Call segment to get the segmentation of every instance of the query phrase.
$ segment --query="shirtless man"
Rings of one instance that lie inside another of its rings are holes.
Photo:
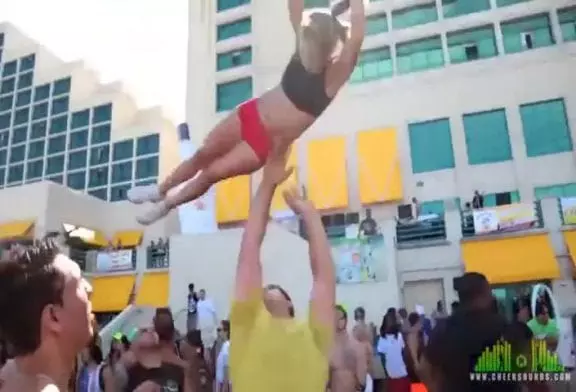
[[[331,392],[349,392],[364,391],[365,387],[368,365],[365,348],[362,344],[348,334],[347,329],[347,313],[343,307],[338,305],[335,310],[335,342],[330,361],[330,377],[328,389]]]
[[[366,387],[365,392],[372,392],[372,384],[373,376],[371,372],[373,368],[373,361],[374,355],[373,350],[374,334],[373,327],[367,324],[365,318],[365,311],[363,307],[359,307],[355,309],[354,314],[355,324],[353,328],[353,336],[362,346],[365,357],[366,357],[368,373],[366,379]]]

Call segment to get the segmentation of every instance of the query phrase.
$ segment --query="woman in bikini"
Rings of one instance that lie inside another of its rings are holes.
[[[216,126],[208,135],[194,156],[180,164],[161,184],[133,188],[128,193],[128,199],[135,204],[154,202],[153,206],[136,220],[143,225],[150,224],[167,215],[169,211],[181,205],[194,200],[206,193],[211,186],[222,180],[255,172],[263,166],[270,155],[285,154],[293,142],[305,132],[326,109],[353,72],[364,38],[365,21],[364,0],[344,0],[333,7],[332,11],[313,10],[309,13],[304,14],[304,0],[288,0],[290,18],[296,37],[297,49],[286,68],[280,84],[256,98],[243,103]],[[350,7],[350,26],[346,27],[336,18]],[[169,195],[168,191],[186,182],[180,190]]]

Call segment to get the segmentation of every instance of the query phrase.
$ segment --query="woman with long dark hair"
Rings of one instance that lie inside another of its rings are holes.
[[[397,317],[396,312],[389,309],[383,319],[380,329],[380,335],[377,346],[377,351],[380,357],[387,375],[386,382],[388,392],[410,392],[410,381],[403,354],[405,343],[400,328]]]

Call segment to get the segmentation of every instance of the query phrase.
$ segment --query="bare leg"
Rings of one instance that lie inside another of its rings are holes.
[[[165,198],[168,192],[175,187],[196,176],[199,171],[207,167],[214,161],[228,153],[237,144],[241,141],[241,124],[236,112],[233,112],[218,124],[208,135],[201,146],[192,157],[183,162],[173,170],[161,184],[157,186],[155,185],[132,188],[128,193],[128,199],[135,204],[140,204],[146,202],[158,202]]]
[[[212,185],[222,180],[240,175],[252,173],[260,168],[262,164],[250,146],[243,141],[223,157],[215,161],[195,178],[191,180],[177,193],[169,196],[166,200],[167,206],[171,209],[191,201],[195,200],[207,192]]]
[[[169,195],[166,199],[156,204],[145,213],[137,218],[138,222],[145,225],[150,224],[167,215],[169,211],[181,205],[194,200],[206,193],[210,187],[221,180],[234,177],[239,175],[250,174],[262,167],[262,164],[250,146],[245,142],[241,142],[225,155],[215,160],[197,176],[191,180],[181,189],[177,193]]]

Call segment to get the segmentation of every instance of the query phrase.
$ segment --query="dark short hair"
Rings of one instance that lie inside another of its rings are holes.
[[[274,290],[278,290],[285,299],[291,304],[289,308],[289,314],[292,319],[295,315],[295,312],[292,300],[290,296],[284,288],[277,284],[269,284],[265,286],[265,290],[268,291]]]
[[[195,286],[194,287],[194,283],[190,283],[188,286],[189,291],[190,290],[193,290]]]
[[[354,314],[355,318],[364,318],[366,314],[365,309],[362,307],[358,307],[354,310]]]
[[[408,321],[410,326],[413,326],[420,321],[421,318],[419,314],[415,312],[411,312],[408,316]]]
[[[10,344],[15,356],[27,355],[36,351],[41,343],[41,319],[44,308],[48,305],[53,304],[62,305],[65,282],[65,277],[61,271],[54,267],[54,259],[62,252],[53,240],[44,240],[40,244],[28,247],[12,259],[0,263],[0,314],[10,316],[0,318],[0,333]]]
[[[230,334],[231,330],[231,325],[230,320],[224,319],[226,320],[222,320],[221,323],[223,329],[226,333]]]
[[[487,278],[482,274],[475,272],[470,272],[454,279],[454,289],[458,294],[460,303],[467,304],[477,299],[489,285]]]

